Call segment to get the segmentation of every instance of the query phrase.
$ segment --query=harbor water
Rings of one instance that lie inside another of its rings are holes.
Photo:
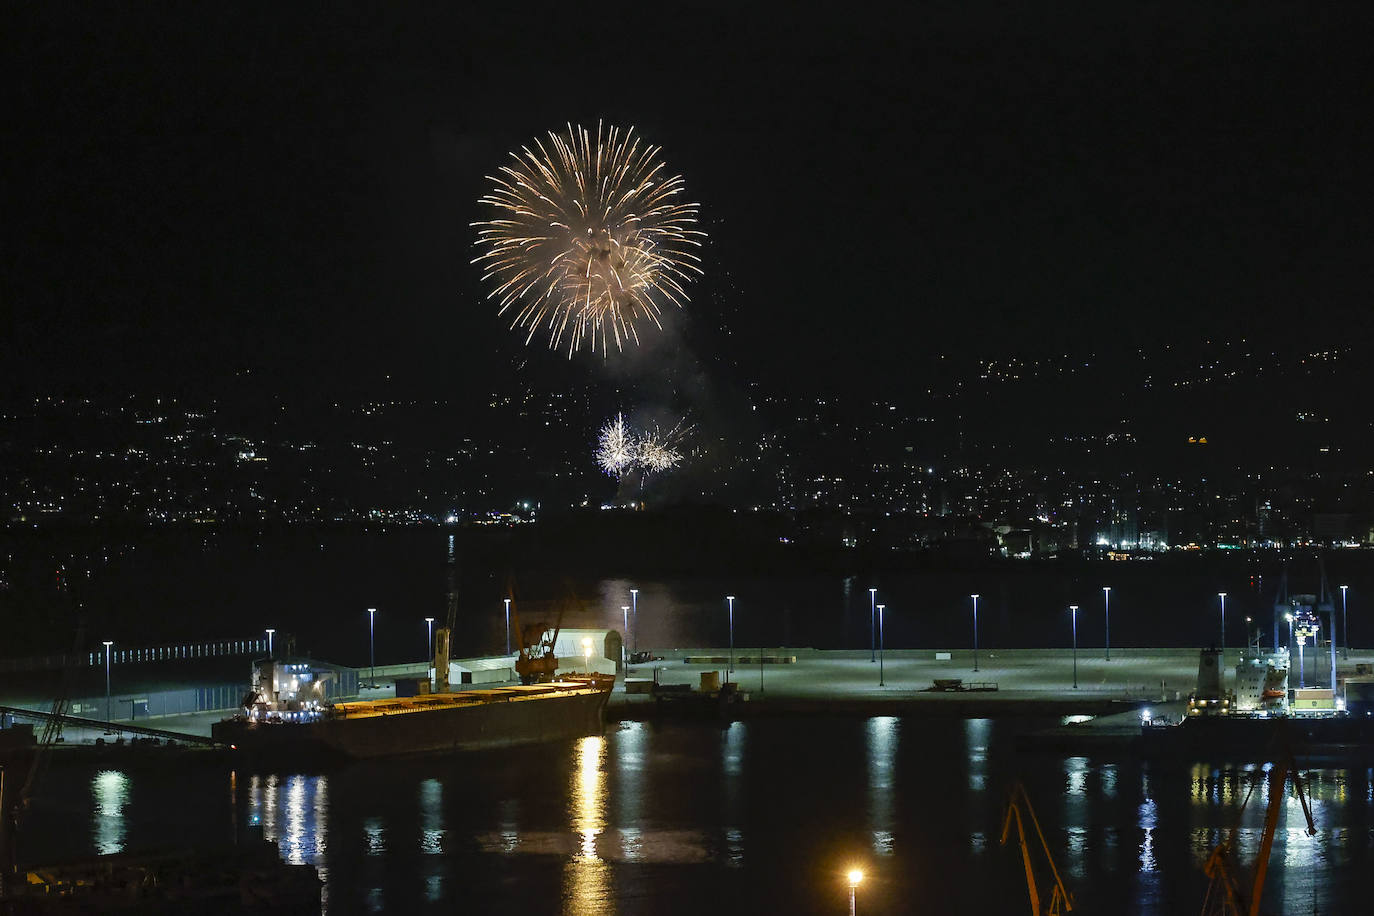
[[[1019,849],[999,844],[1007,787],[1018,778],[1025,783],[1062,874],[1084,912],[1155,914],[1198,912],[1207,886],[1201,868],[1212,847],[1232,830],[1246,875],[1259,847],[1266,790],[1260,786],[1242,811],[1249,784],[1246,768],[1151,763],[1017,752],[1015,733],[1056,723],[1021,719],[852,718],[759,719],[731,724],[631,722],[607,725],[605,734],[512,751],[358,764],[322,772],[232,773],[209,765],[168,772],[58,762],[49,770],[23,833],[21,858],[34,863],[88,855],[231,843],[254,825],[279,844],[283,860],[314,865],[323,877],[326,913],[435,913],[696,914],[706,912],[841,914],[847,909],[844,873],[853,866],[864,870],[857,911],[864,914],[1001,914],[1026,911],[1027,899]],[[1309,838],[1295,798],[1282,807],[1265,896],[1266,912],[1364,913],[1368,870],[1374,863],[1374,770],[1337,767],[1307,771],[1319,835]]]

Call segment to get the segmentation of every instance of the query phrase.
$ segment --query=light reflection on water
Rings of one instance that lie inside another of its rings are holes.
[[[212,794],[216,806],[235,790],[241,824],[260,824],[286,861],[319,866],[335,915],[364,909],[429,912],[471,900],[479,912],[514,887],[537,887],[548,910],[585,914],[676,910],[659,883],[682,875],[675,894],[726,892],[744,882],[801,911],[823,899],[789,887],[831,865],[814,851],[859,855],[873,871],[869,912],[902,912],[896,895],[879,907],[880,888],[907,881],[913,893],[940,874],[972,882],[970,914],[1003,913],[1024,901],[991,879],[1019,857],[1015,849],[998,845],[1007,780],[1024,776],[1053,855],[1080,902],[1095,897],[1123,913],[1152,912],[1206,884],[1200,869],[1216,843],[1234,833],[1237,862],[1249,870],[1258,851],[1268,790],[1262,778],[1242,811],[1255,768],[1215,768],[1008,754],[1007,724],[988,720],[933,722],[877,717],[804,723],[761,719],[732,726],[632,723],[595,737],[516,754],[361,766],[321,775],[216,775]],[[1353,882],[1374,860],[1369,824],[1374,818],[1374,773],[1316,769],[1306,775],[1321,835],[1308,839],[1301,808],[1288,789],[1281,805],[1265,905],[1272,911],[1309,911],[1315,897],[1324,912],[1342,912]],[[97,852],[146,849],[151,776],[108,770],[81,775],[87,795],[77,811]]]
[[[741,867],[744,862],[743,834],[738,825],[743,805],[743,783],[744,761],[748,726],[742,722],[731,722],[722,736],[722,771],[724,775],[725,805],[726,818],[725,835],[727,863],[733,867]]]
[[[121,771],[105,770],[96,774],[92,781],[92,790],[94,798],[95,844],[98,855],[106,855],[123,852],[125,840],[125,806],[128,802],[129,777]]]
[[[278,843],[283,860],[291,864],[320,864],[325,856],[328,813],[327,777],[323,775],[262,776],[254,774],[248,780],[246,806],[248,826],[262,826],[264,838]],[[237,773],[230,773],[231,782],[237,787]]]
[[[894,810],[894,771],[896,763],[896,753],[900,735],[899,720],[893,717],[872,717],[866,723],[869,827],[872,834],[872,846],[876,855],[887,856],[893,854],[895,821]]]
[[[421,828],[419,847],[421,854],[433,855],[442,853],[445,835],[442,806],[443,800],[443,785],[438,779],[430,778],[422,781],[419,790],[419,801]]]
[[[965,738],[967,749],[969,790],[974,793],[986,792],[987,786],[987,747],[990,720],[983,718],[965,720],[964,724]]]
[[[609,866],[597,855],[597,841],[605,827],[605,739],[600,736],[587,736],[577,742],[577,764],[573,773],[569,799],[569,816],[572,830],[580,837],[579,849],[564,866],[563,912],[575,916],[597,916],[616,912],[611,892]]]

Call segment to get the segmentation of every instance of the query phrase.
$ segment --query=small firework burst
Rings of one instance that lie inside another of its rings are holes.
[[[683,285],[701,272],[698,251],[705,233],[695,229],[698,204],[683,202],[682,176],[667,176],[657,147],[646,144],[630,130],[598,126],[595,134],[569,123],[566,135],[550,132],[546,142],[539,139],[510,156],[514,161],[489,178],[495,186],[478,202],[496,209],[491,219],[475,223],[482,252],[475,260],[494,287],[488,297],[500,300],[500,315],[515,307],[512,327],[527,328],[526,343],[542,328],[548,332],[550,348],[567,347],[569,358],[585,341],[605,355],[612,340],[618,349],[640,337],[637,326],[645,320],[661,327],[659,317],[666,305],[680,307],[689,299]]]
[[[639,434],[627,427],[622,414],[618,414],[601,428],[594,454],[597,463],[605,473],[618,479],[633,470],[639,470],[645,475],[668,470],[680,464],[684,456],[678,447],[691,430],[680,422],[664,434],[656,427],[650,432]]]

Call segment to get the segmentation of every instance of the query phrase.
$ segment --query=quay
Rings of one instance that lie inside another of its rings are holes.
[[[730,650],[712,646],[651,651],[652,661],[623,665],[612,651],[588,660],[568,658],[568,670],[589,670],[618,676],[606,713],[609,721],[647,719],[656,715],[654,684],[679,694],[700,689],[703,679],[735,684],[741,701],[730,705],[727,715],[736,718],[794,715],[902,715],[966,717],[1105,715],[1146,706],[1168,708],[1186,700],[1197,679],[1198,649],[1113,647],[1110,661],[1101,650],[1078,650],[1075,688],[1073,652],[1055,649],[981,649],[976,672],[969,649],[886,649],[880,661],[868,650],[825,650],[785,647],[735,647],[730,671]],[[180,714],[170,705],[166,715],[117,716],[102,730],[97,722],[77,723],[66,734],[67,743],[91,742],[104,731],[136,733],[139,727],[187,737],[208,738],[212,725],[230,714],[242,688],[225,686],[213,693],[225,707],[216,709],[190,707]],[[376,667],[374,688],[370,668],[345,669],[355,676],[356,699],[373,700],[396,696],[397,683],[430,675],[430,665],[424,660]],[[454,661],[484,687],[513,683],[513,655]],[[140,690],[195,690],[188,671],[177,669],[163,684],[145,683]],[[1342,676],[1374,662],[1374,650],[1355,650],[1337,666]],[[0,704],[42,711],[47,707],[35,697],[17,703],[0,689]],[[619,647],[619,634],[609,633],[606,646]],[[116,701],[115,712],[132,708]],[[105,705],[98,701],[85,704],[99,710]]]
[[[702,673],[717,672],[720,682],[735,682],[745,701],[731,706],[730,716],[797,715],[903,715],[977,717],[1024,715],[1095,715],[1124,707],[1185,699],[1196,682],[1198,649],[1113,648],[1111,660],[1079,650],[1075,689],[1073,656],[1070,650],[1016,649],[981,650],[976,672],[969,649],[888,649],[877,662],[868,650],[840,650],[736,648],[734,671],[728,671],[728,653],[714,648],[654,652],[662,660],[627,666],[627,685],[651,679],[661,685],[698,686]],[[653,695],[628,691],[621,685],[612,696],[607,716],[617,719],[640,719],[654,715]]]

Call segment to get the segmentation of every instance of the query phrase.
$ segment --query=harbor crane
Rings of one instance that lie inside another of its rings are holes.
[[[14,870],[16,835],[27,812],[36,786],[50,759],[52,747],[62,740],[62,731],[77,675],[77,660],[83,649],[86,628],[83,606],[72,597],[64,570],[58,570],[58,590],[75,619],[75,633],[72,651],[63,658],[50,713],[44,721],[42,731],[26,762],[22,748],[13,748],[9,757],[10,779],[6,781],[5,766],[0,765],[0,898],[7,896],[9,882],[16,880]]]
[[[1254,876],[1248,889],[1242,887],[1239,869],[1234,859],[1235,831],[1233,827],[1230,836],[1215,847],[1204,866],[1204,872],[1210,880],[1202,911],[1203,916],[1258,916],[1280,809],[1286,796],[1285,784],[1291,778],[1294,793],[1299,800],[1307,823],[1306,835],[1314,836],[1317,832],[1310,805],[1303,788],[1302,779],[1292,756],[1289,752],[1281,762],[1273,765],[1267,775],[1269,796],[1260,846],[1254,868]],[[1254,779],[1240,808],[1243,812],[1260,780]]]
[[[1074,911],[1076,905],[1072,894],[1065,886],[1023,784],[1018,780],[1011,787],[1000,841],[1003,846],[1007,844],[1014,821],[1025,870],[1032,916],[1056,916]],[[1027,839],[1025,824],[1026,817],[1030,820],[1053,879],[1051,896],[1047,906],[1042,909],[1040,895],[1031,843]]]
[[[559,661],[555,649],[566,606],[560,603],[556,618],[552,626],[542,620],[523,628],[516,607],[512,603],[512,625],[519,641],[519,651],[515,663],[516,672],[523,684],[547,683],[554,680]]]

